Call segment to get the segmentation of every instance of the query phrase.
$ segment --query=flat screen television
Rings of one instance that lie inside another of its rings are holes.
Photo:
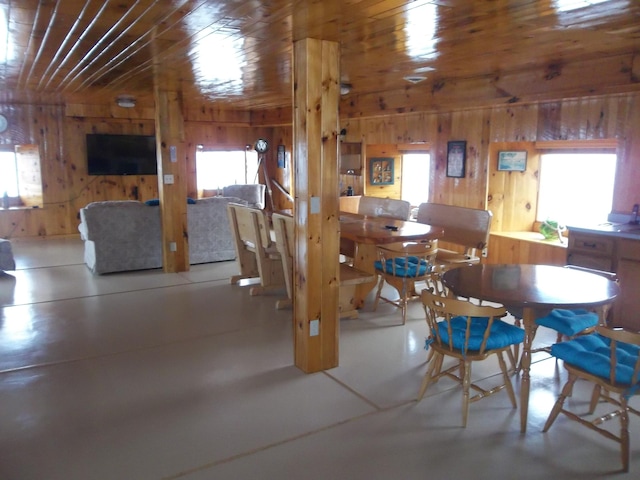
[[[88,175],[157,175],[156,142],[155,136],[130,135],[86,134],[87,158]]]

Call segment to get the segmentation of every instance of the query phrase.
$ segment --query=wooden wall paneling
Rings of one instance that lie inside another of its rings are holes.
[[[640,150],[640,110],[640,95],[626,97],[625,107],[620,110],[625,113],[622,125],[623,130],[616,135],[622,139],[621,155],[618,159],[618,168],[616,172],[616,185],[614,191],[613,211],[629,213],[633,204],[640,203]]]
[[[561,266],[566,264],[566,250],[563,246],[550,244],[543,242],[529,241],[525,239],[501,235],[491,234],[489,242],[488,255],[485,261],[490,264],[532,264],[555,265]]]
[[[535,220],[538,186],[539,157],[532,142],[495,142],[490,144],[488,162],[489,180],[487,208],[493,212],[492,226],[491,230],[495,232],[506,231],[531,231]],[[497,171],[497,157],[500,150],[527,150],[527,164],[525,172]]]

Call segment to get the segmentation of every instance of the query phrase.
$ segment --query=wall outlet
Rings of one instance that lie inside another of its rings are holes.
[[[172,252],[176,252],[177,250],[177,243],[175,242],[169,242],[169,250]]]
[[[319,334],[319,319],[315,319],[310,321],[310,336],[318,336]]]
[[[163,176],[164,184],[173,184],[174,182],[174,175],[171,174],[167,174]]]

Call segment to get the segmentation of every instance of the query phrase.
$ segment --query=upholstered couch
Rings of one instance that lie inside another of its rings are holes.
[[[84,261],[94,274],[133,270],[159,268],[163,266],[161,220],[160,207],[153,203],[147,204],[137,201],[105,201],[91,203],[80,210],[81,223],[78,228],[84,241]],[[189,260],[192,264],[231,260],[235,259],[235,247],[227,215],[226,205],[230,202],[246,204],[244,200],[234,197],[212,197],[198,200],[187,205],[187,216],[189,240]]]
[[[0,271],[11,270],[15,270],[15,262],[10,241],[5,239],[0,239]]]

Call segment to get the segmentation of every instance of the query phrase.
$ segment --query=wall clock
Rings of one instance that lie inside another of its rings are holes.
[[[256,141],[254,149],[259,153],[265,153],[268,149],[268,144],[267,140],[261,138]]]
[[[8,126],[8,122],[6,117],[4,115],[0,115],[0,133],[1,133],[7,130]]]

